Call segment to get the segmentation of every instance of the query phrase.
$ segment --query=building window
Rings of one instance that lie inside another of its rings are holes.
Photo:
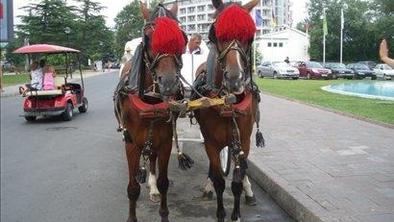
[[[188,7],[188,13],[193,13],[195,11],[195,7]]]
[[[214,8],[212,4],[209,4],[208,6],[208,10],[213,10]]]
[[[188,16],[188,21],[191,22],[195,21],[195,16]]]
[[[186,22],[186,17],[180,17],[180,22],[182,23]]]
[[[205,14],[202,14],[197,16],[197,21],[200,21],[205,20]]]
[[[193,25],[189,25],[188,27],[188,31],[195,31],[196,27],[194,24]]]
[[[181,8],[180,10],[180,14],[186,14],[186,8]]]
[[[213,19],[214,15],[215,14],[211,13],[209,14],[208,15],[208,21],[213,21],[214,19],[214,17]]]
[[[283,42],[279,43],[279,47],[283,47],[283,43],[281,43]]]
[[[270,42],[268,42],[268,47],[272,47],[272,43]]]
[[[198,12],[202,12],[205,11],[205,5],[201,6],[198,6],[197,9]]]
[[[277,43],[275,43],[277,42],[273,43],[273,47],[277,47]]]

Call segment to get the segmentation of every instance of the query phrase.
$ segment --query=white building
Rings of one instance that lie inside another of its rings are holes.
[[[206,39],[207,39],[209,28],[213,21],[213,15],[215,11],[211,0],[178,0],[178,18],[182,26],[182,29],[186,31],[187,34],[199,33]],[[280,26],[284,25],[291,26],[291,16],[289,0],[261,0],[260,2],[251,12],[253,19],[256,19],[256,13],[261,14],[261,25],[257,25],[257,38],[259,38],[261,34],[265,34],[270,32],[272,24],[272,15],[274,14],[276,18],[276,25]],[[174,3],[174,0],[166,0],[164,4],[170,4]],[[235,2],[241,2],[245,4],[251,0],[233,1]],[[228,2],[231,0],[224,0],[224,2]],[[273,9],[275,13],[271,13]]]
[[[258,40],[258,52],[263,56],[262,60],[267,61],[284,61],[287,56],[290,61],[301,61],[309,60],[308,50],[309,46],[309,36],[305,33],[296,29],[291,28],[287,27],[278,27],[271,33],[262,35],[260,40]]]

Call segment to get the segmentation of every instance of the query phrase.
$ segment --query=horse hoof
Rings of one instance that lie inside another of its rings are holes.
[[[161,222],[169,222],[168,218],[161,218]]]
[[[219,218],[218,217],[217,222],[224,222],[225,221],[224,218]]]
[[[213,192],[211,191],[207,192],[203,192],[203,196],[202,197],[204,201],[208,201],[213,200]]]
[[[254,195],[252,196],[246,196],[245,194],[245,204],[249,206],[255,206],[257,205],[257,201],[255,196]]]
[[[150,200],[155,203],[156,203],[160,202],[161,198],[160,194],[150,194]]]
[[[137,222],[137,219],[128,218],[127,222]]]
[[[232,222],[241,222],[240,218],[236,219],[238,220],[232,220]]]

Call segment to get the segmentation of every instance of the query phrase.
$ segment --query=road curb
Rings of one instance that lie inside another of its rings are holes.
[[[297,221],[308,222],[325,222],[324,218],[327,217],[321,212],[322,208],[310,198],[296,188],[288,185],[288,183],[269,168],[267,167],[258,167],[254,161],[249,159],[248,164],[248,170],[247,174],[276,201],[279,206],[288,213],[291,217]]]
[[[288,185],[288,183],[269,168],[260,163],[256,163],[255,160],[248,158],[248,167],[247,174],[276,201],[277,204],[284,210],[294,219],[297,221],[308,222],[326,222],[325,218],[327,217],[322,210],[321,206],[319,205],[310,198],[296,188]],[[196,142],[192,142],[187,141],[183,142],[183,146],[188,149],[195,148],[203,146],[203,144]]]

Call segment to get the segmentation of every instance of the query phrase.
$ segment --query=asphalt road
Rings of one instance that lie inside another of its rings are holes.
[[[117,72],[89,78],[85,81],[89,103],[89,111],[84,114],[75,113],[72,121],[64,122],[58,118],[40,119],[33,123],[28,123],[20,116],[22,109],[22,97],[1,98],[1,222],[8,222],[64,222],[68,221],[101,222],[126,221],[128,214],[128,202],[126,191],[128,178],[124,147],[120,137],[115,131],[116,122],[112,112],[112,93],[117,80]],[[215,221],[216,201],[202,201],[201,190],[205,180],[208,167],[206,155],[201,145],[184,146],[185,151],[193,157],[196,163],[194,168],[186,172],[180,170],[176,167],[175,158],[171,158],[169,176],[171,183],[169,190],[169,199],[170,220],[174,222],[204,222]],[[259,204],[252,207],[241,204],[242,221],[253,222],[279,222],[292,221],[257,185],[252,184]],[[146,186],[142,184],[142,190],[138,205],[137,214],[140,221],[159,221],[158,209],[159,205],[149,201]],[[224,198],[228,221],[232,208],[232,195],[228,180]],[[181,134],[187,134],[187,120],[182,120]],[[187,135],[193,137],[198,137],[198,135]]]

